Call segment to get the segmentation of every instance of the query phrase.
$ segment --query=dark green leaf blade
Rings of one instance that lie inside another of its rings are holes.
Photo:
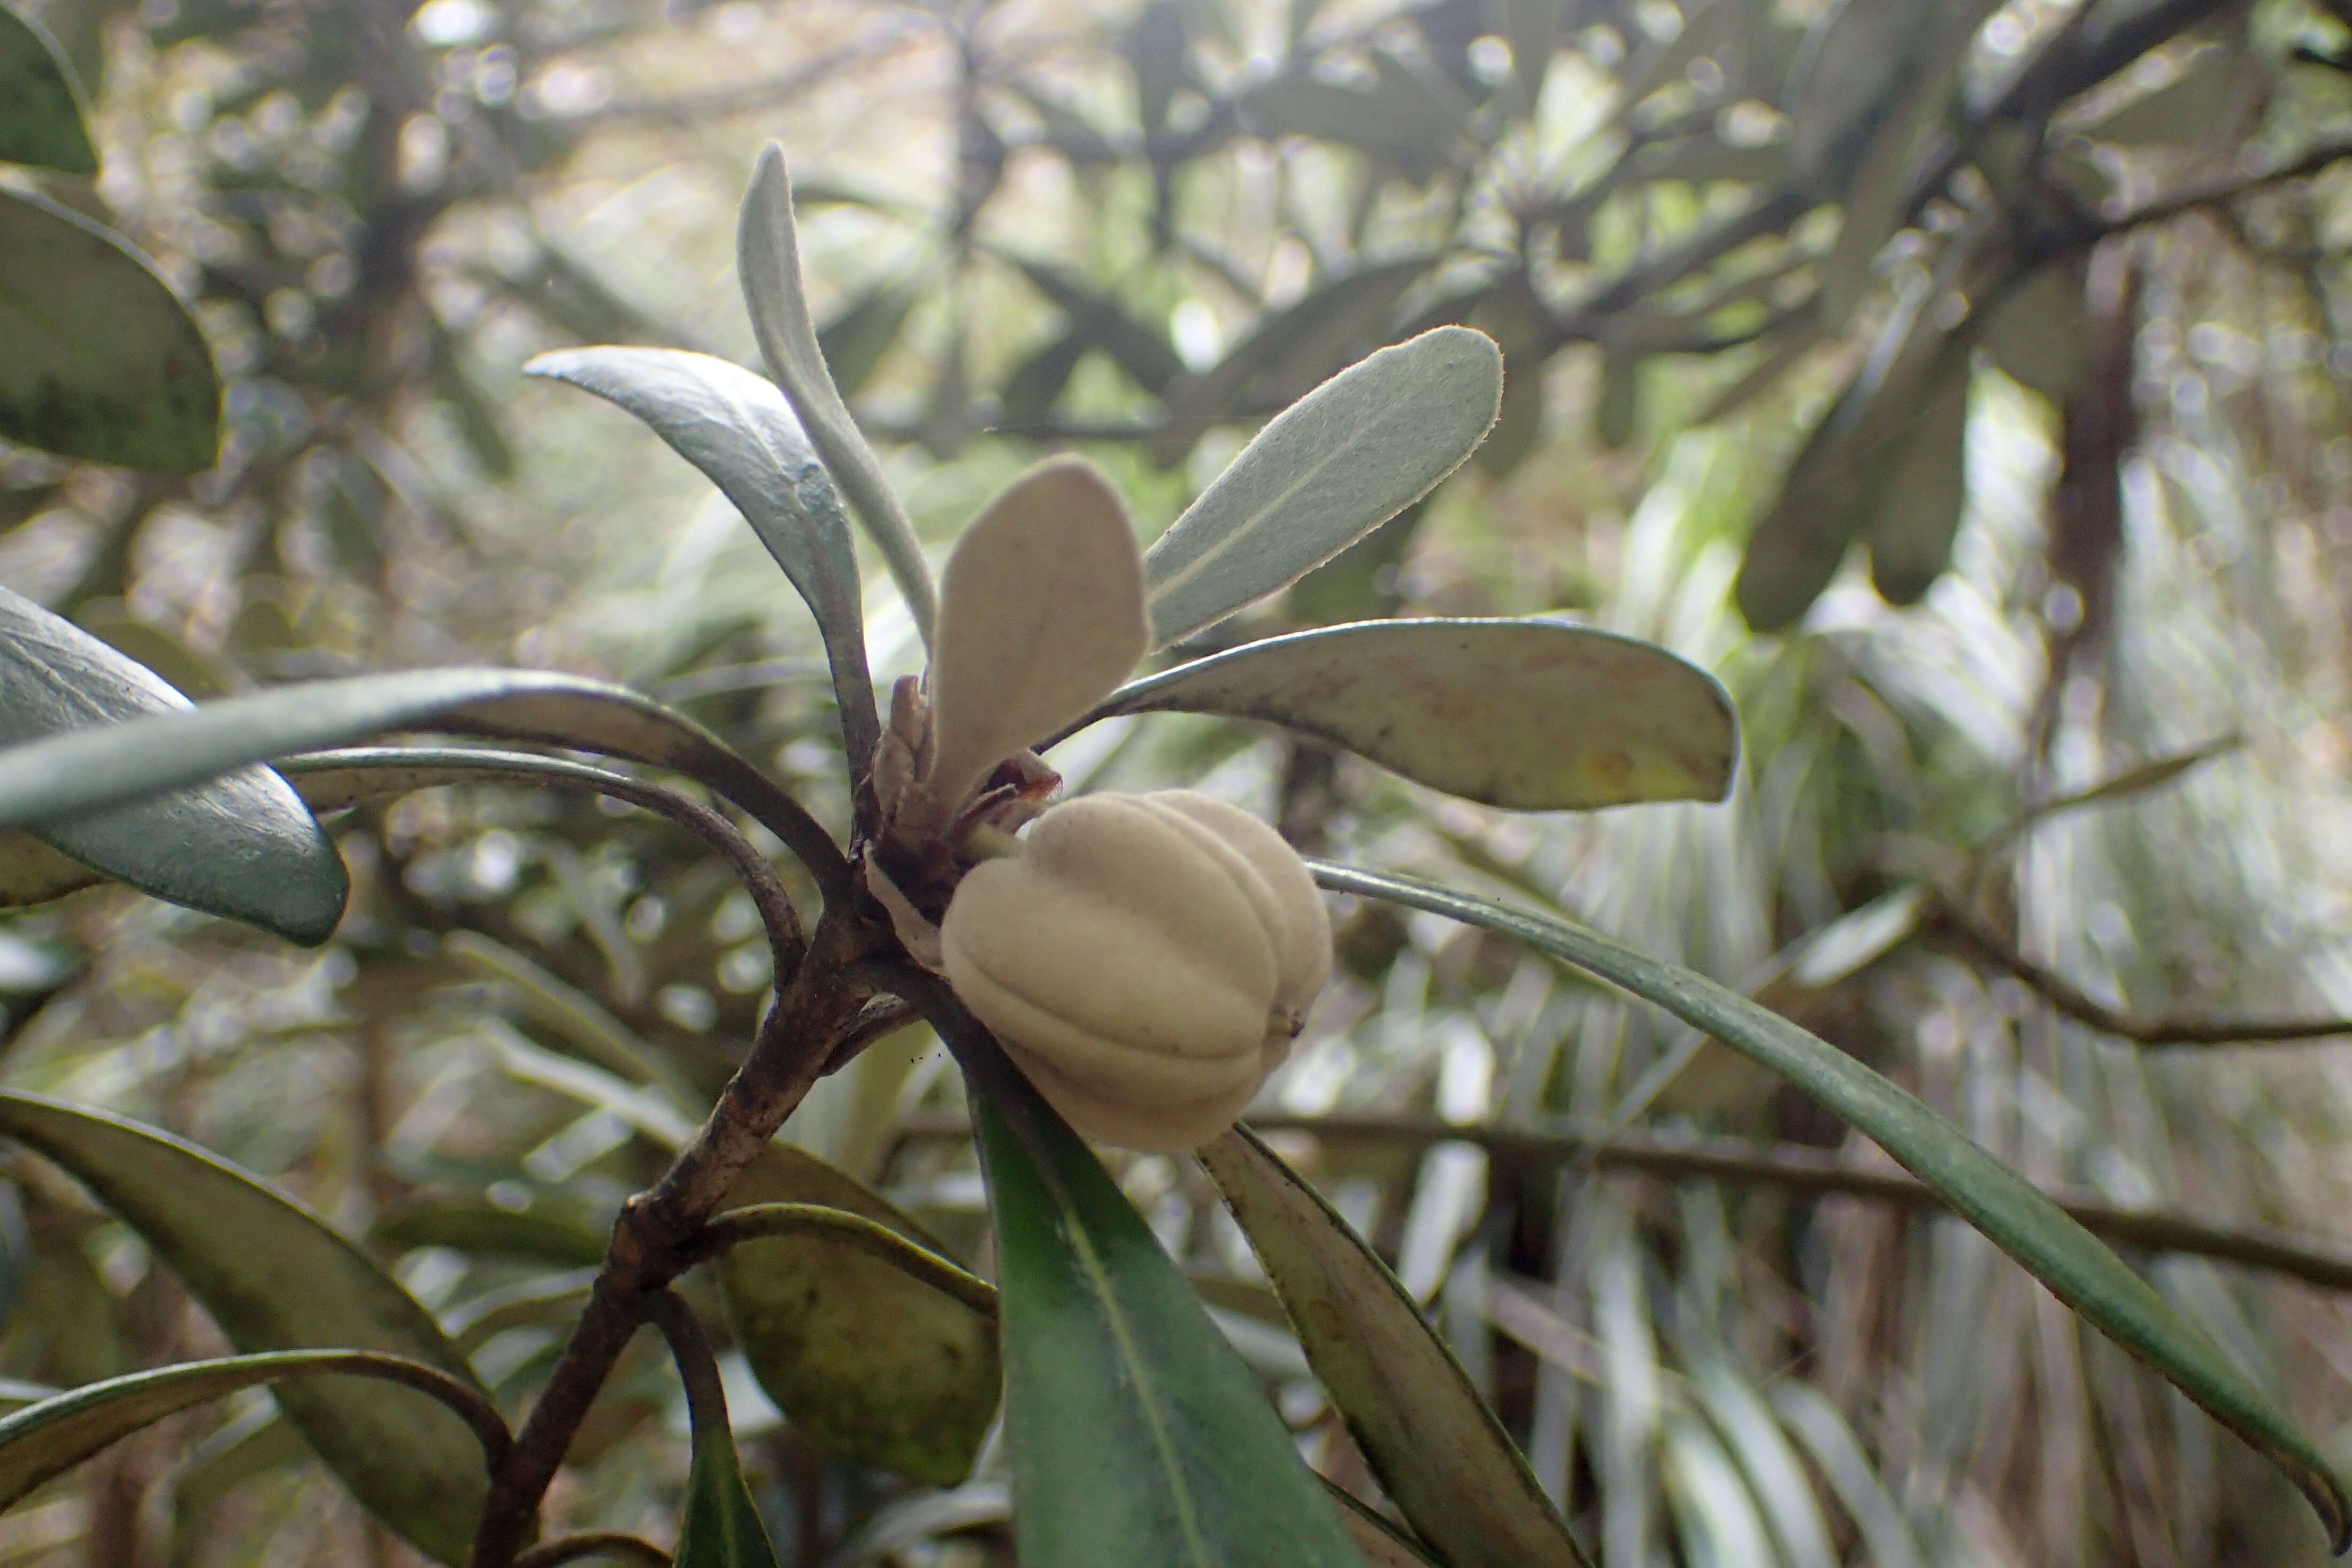
[[[1502,387],[1502,356],[1491,339],[1467,328],[1442,327],[1373,354],[1325,383],[1271,421],[1145,554],[1155,646],[1177,642],[1293,582],[1431,490],[1469,456],[1496,420]]]
[[[729,496],[807,603],[824,640],[852,757],[869,757],[879,732],[866,654],[862,595],[849,522],[834,483],[785,398],[770,381],[723,360],[687,352],[630,347],[593,347],[539,355],[525,367],[529,374],[560,379],[614,403],[646,424]]]
[[[1322,1197],[1244,1129],[1235,1128],[1197,1152],[1274,1281],[1313,1369],[1342,1413],[1391,1500],[1453,1568],[1525,1568],[1584,1563],[1583,1555],[1497,1421],[1399,1282]]]
[[[100,170],[98,154],[88,130],[82,92],[64,55],[37,25],[0,5],[0,161],[44,168],[77,176],[94,177]]]
[[[1084,1143],[1011,1071],[974,1101],[999,1247],[1009,1429],[1016,1494],[1016,1542],[1024,1568],[1362,1568],[1362,1561],[1255,1382],[1155,1238]]]
[[[1000,1402],[1002,1381],[994,1319],[856,1247],[814,1232],[743,1241],[730,1247],[719,1267],[719,1284],[738,1342],[762,1387],[795,1426],[838,1453],[947,1487],[966,1478]],[[925,1251],[944,1256],[946,1247],[907,1215],[845,1173],[787,1144],[771,1142],[728,1192],[728,1207],[772,1204],[815,1205],[879,1223]]]
[[[1266,639],[1132,682],[1088,717],[1169,710],[1213,713],[1278,723],[1339,743],[1422,784],[1485,804],[1519,810],[1591,809],[1640,801],[1722,798],[1729,786],[1738,751],[1738,720],[1729,698],[1712,676],[1653,644],[1567,622],[1433,618],[1355,624]]]
[[[194,473],[213,467],[220,442],[221,387],[205,340],[194,318],[153,268],[119,237],[61,205],[26,193],[0,190],[0,437],[63,456],[137,468]]]
[[[2352,1501],[2327,1458],[2187,1320],[2100,1241],[2011,1169],[1986,1152],[1919,1100],[1848,1055],[1769,1010],[1690,971],[1666,963],[1572,922],[1404,878],[1317,863],[1317,881],[1329,890],[1378,898],[1455,919],[1521,941],[1655,1004],[1784,1078],[1874,1141],[2084,1318],[2164,1377],[2270,1460],[2304,1491],[2339,1552],[2352,1545]]]
[[[155,1250],[240,1352],[304,1349],[367,1350],[423,1363],[480,1393],[466,1360],[420,1305],[354,1246],[252,1177],[203,1150],[133,1122],[36,1096],[0,1092],[0,1133],[24,1142],[70,1173]],[[478,1446],[465,1422],[426,1394],[331,1380],[280,1391],[279,1403],[323,1460],[359,1500],[410,1541],[446,1563],[463,1563],[488,1483]]]
[[[276,1384],[288,1378],[329,1375],[366,1378],[429,1390],[455,1384],[447,1373],[419,1363],[373,1352],[295,1351],[268,1352],[171,1365],[84,1385],[15,1411],[0,1422],[0,1509],[9,1508],[42,1485],[112,1444],[173,1414],[249,1387]],[[485,1440],[502,1448],[506,1434],[500,1429],[483,1433]],[[475,1415],[496,1417],[485,1405]]]
[[[690,1425],[691,1458],[685,1510],[674,1561],[677,1568],[778,1568],[772,1546],[743,1479],[730,1428],[724,1393],[709,1343],[687,1304],[673,1295],[655,1303],[656,1321],[670,1344],[687,1394]]]
[[[58,825],[38,835],[40,843],[80,864],[171,902],[258,925],[307,946],[321,942],[333,933],[350,889],[341,858],[288,782],[265,768],[248,767],[181,794]],[[0,744],[12,744],[147,715],[186,711],[190,703],[163,679],[81,629],[18,595],[0,588]],[[31,903],[88,883],[67,878],[64,867],[28,846],[1,860],[0,900]]]
[[[1874,584],[1889,604],[1908,605],[1917,602],[1947,567],[1964,512],[1967,495],[1965,453],[1971,377],[1966,354],[1953,356],[1936,382],[1923,391],[1917,421],[1885,458],[1885,477],[1873,496],[1864,535],[1869,546]]]

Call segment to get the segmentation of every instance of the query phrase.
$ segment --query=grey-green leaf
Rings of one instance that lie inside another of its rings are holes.
[[[501,1457],[508,1435],[488,1405],[464,1398],[471,1391],[443,1371],[401,1357],[353,1350],[278,1352],[169,1365],[79,1387],[19,1409],[0,1421],[0,1510],[12,1506],[43,1485],[112,1444],[171,1415],[241,1390],[298,1377],[362,1378],[415,1388],[463,1404],[481,1425],[478,1434],[488,1449],[483,1468]]]
[[[771,142],[761,153],[739,221],[738,267],[746,303],[762,354],[810,439],[877,543],[927,644],[936,613],[936,592],[911,523],[831,377],[817,340],[802,280],[789,176],[781,149]]]
[[[1739,751],[1737,717],[1729,698],[1712,676],[1653,644],[1575,624],[1545,620],[1423,619],[1362,623],[1266,639],[1132,682],[1088,718],[1170,710],[1273,721],[1349,748],[1415,781],[1484,804],[1521,810],[1590,809],[1642,801],[1723,798]]]
[[[1156,647],[1178,642],[1293,582],[1428,492],[1466,459],[1496,419],[1502,387],[1502,354],[1491,340],[1470,328],[1441,327],[1371,355],[1327,382],[1271,421],[1146,553],[1146,574]]]
[[[1363,1562],[1249,1373],[1148,1227],[1087,1148],[1010,1068],[974,1102],[997,1237],[1018,1556],[1026,1568],[1363,1568]]]
[[[241,1352],[309,1349],[366,1350],[420,1362],[481,1393],[464,1357],[420,1305],[357,1247],[243,1171],[187,1142],[117,1118],[32,1095],[0,1092],[0,1134],[24,1142],[67,1170],[150,1246]],[[488,1483],[481,1456],[466,1423],[437,1400],[422,1394],[330,1379],[280,1391],[279,1403],[321,1458],[363,1504],[416,1545],[446,1563],[463,1563]]]
[[[1648,1000],[1783,1077],[1871,1138],[2084,1318],[2168,1380],[2278,1467],[2305,1494],[2339,1552],[2352,1545],[2352,1500],[2326,1455],[2203,1334],[2099,1240],[2011,1168],[1990,1156],[1922,1102],[1848,1055],[1779,1016],[1696,973],[1658,960],[1568,921],[1402,878],[1338,866],[1316,865],[1317,880],[1330,890],[1381,899],[1445,916],[1514,938]]]
[[[139,468],[193,473],[213,467],[220,444],[221,388],[205,339],[192,315],[150,264],[116,234],[37,195],[0,190],[0,437],[69,458]]]
[[[81,816],[218,775],[255,762],[348,742],[387,731],[425,726],[531,740],[577,750],[598,751],[686,773],[711,787],[778,833],[822,881],[840,868],[840,852],[772,780],[691,721],[627,689],[553,672],[457,668],[359,677],[297,685],[64,735],[0,751],[0,829]]]
[[[764,1390],[797,1428],[837,1453],[945,1487],[965,1479],[999,1405],[1002,1382],[994,1319],[857,1246],[812,1229],[740,1242],[726,1253],[718,1273],[738,1342]],[[771,1142],[737,1178],[726,1200],[730,1209],[751,1205],[814,1205],[876,1222],[928,1253],[944,1256],[945,1247],[907,1215],[844,1172],[789,1145]]]
[[[1387,1492],[1415,1530],[1454,1568],[1528,1568],[1584,1563],[1583,1555],[1492,1412],[1481,1402],[1457,1362],[1394,1277],[1328,1204],[1246,1130],[1236,1127],[1198,1152],[1268,1272],[1309,1360]]]
[[[176,904],[253,923],[306,945],[325,942],[338,924],[349,889],[343,862],[287,781],[265,768],[247,767],[183,793],[48,826],[32,839],[9,835],[0,857],[0,900],[28,904],[94,881],[68,871],[83,866]],[[186,710],[188,700],[161,678],[79,628],[18,595],[0,588],[0,744],[15,744],[148,715]]]
[[[89,178],[99,174],[99,158],[88,130],[82,93],[69,64],[52,40],[34,23],[0,5],[0,161],[49,169]]]
[[[528,363],[528,373],[565,381],[616,404],[646,423],[726,493],[809,605],[825,647],[851,757],[869,758],[879,731],[866,655],[863,605],[855,551],[841,499],[791,405],[771,382],[726,361],[688,352],[631,347],[595,347],[541,354]]]

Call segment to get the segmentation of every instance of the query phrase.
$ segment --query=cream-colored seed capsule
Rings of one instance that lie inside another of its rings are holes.
[[[1273,829],[1234,807],[1189,791],[1085,796],[1052,806],[1032,826],[1021,854],[977,865],[957,889],[941,928],[945,969],[954,989],[1077,1131],[1101,1142],[1159,1152],[1195,1148],[1228,1127],[1283,1058],[1328,973],[1332,948],[1328,916],[1305,865]]]

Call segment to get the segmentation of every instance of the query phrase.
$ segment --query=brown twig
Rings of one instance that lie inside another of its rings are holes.
[[[1456,1124],[1425,1117],[1276,1115],[1251,1117],[1249,1126],[1262,1133],[1301,1132],[1327,1142],[1425,1147],[1448,1142],[1476,1145],[1499,1160],[1536,1170],[1587,1160],[1598,1168],[1673,1180],[1710,1179],[1927,1210],[1948,1206],[1935,1191],[1905,1173],[1856,1169],[1825,1150],[1725,1139],[1664,1139],[1628,1132],[1609,1138],[1589,1129],[1568,1127],[1520,1128]],[[2352,1292],[2352,1249],[2273,1226],[2219,1223],[2171,1211],[2126,1206],[2062,1188],[2047,1195],[2092,1233],[2126,1247],[2240,1264],[2334,1290]],[[901,1132],[909,1141],[969,1137],[970,1125],[959,1117],[939,1116],[908,1121]]]
[[[1946,904],[1937,903],[1923,917],[1923,930],[1979,962],[2006,973],[2027,986],[2060,1014],[2082,1025],[2139,1047],[2154,1048],[2277,1045],[2303,1043],[2352,1035],[2352,1018],[2333,1017],[2269,1020],[2190,1016],[2137,1018],[2095,1001],[2053,971],[2032,960],[1990,928]]]
[[[492,1485],[476,1537],[472,1568],[512,1568],[533,1527],[538,1508],[595,1394],[659,1293],[694,1260],[689,1245],[721,1203],[730,1185],[814,1085],[835,1049],[880,985],[866,962],[882,948],[887,933],[846,899],[828,904],[805,958],[772,1005],[749,1054],[712,1111],[659,1183],[625,1204],[581,1318]]]

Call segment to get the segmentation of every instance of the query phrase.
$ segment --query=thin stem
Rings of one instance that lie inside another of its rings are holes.
[[[733,1181],[799,1103],[880,987],[881,973],[869,962],[889,941],[887,930],[845,900],[828,903],[805,958],[784,985],[747,1056],[709,1115],[659,1183],[625,1204],[580,1319],[502,1467],[498,1468],[476,1538],[472,1568],[514,1568],[545,1494],[595,1395],[658,1293],[694,1261],[688,1246],[722,1203]]]
[[[686,1391],[691,1431],[698,1437],[705,1434],[725,1434],[730,1426],[722,1381],[709,1341],[684,1300],[672,1290],[665,1289],[649,1294],[645,1300],[646,1314],[667,1341]]]
[[[1276,1115],[1250,1117],[1248,1125],[1260,1133],[1299,1132],[1330,1142],[1423,1149],[1448,1142],[1482,1148],[1499,1160],[1538,1170],[1581,1161],[1601,1169],[1675,1180],[1708,1179],[1856,1199],[1911,1209],[1945,1209],[1946,1204],[1933,1190],[1906,1174],[1853,1168],[1826,1150],[1726,1139],[1674,1140],[1576,1126],[1509,1127],[1453,1123],[1424,1117]],[[2119,1205],[2077,1192],[2056,1188],[2046,1194],[2086,1228],[2110,1241],[2151,1251],[2207,1258],[2288,1277],[2331,1290],[2352,1292],[2352,1249],[2273,1226],[2208,1220],[2173,1211]],[[967,1140],[972,1129],[965,1118],[941,1115],[908,1121],[898,1135],[909,1141]]]
[[[656,814],[686,828],[728,862],[750,894],[767,931],[778,977],[791,975],[806,952],[807,942],[799,916],[774,869],[725,816],[671,790],[600,766],[530,753],[477,749],[393,747],[337,750],[295,756],[276,764],[279,771],[298,778],[346,771],[363,773],[403,770],[478,775],[488,781],[538,784],[601,794]],[[310,801],[315,810],[352,803]]]
[[[2053,971],[2032,961],[1990,928],[1948,905],[1937,904],[1924,919],[1923,928],[1969,955],[2019,980],[2065,1017],[2105,1034],[2146,1048],[2280,1045],[2310,1042],[2352,1035],[2352,1018],[2333,1017],[2269,1020],[2190,1016],[2136,1018],[2094,1000]]]
[[[820,1205],[802,1203],[769,1203],[730,1210],[713,1217],[692,1244],[689,1251],[697,1259],[715,1258],[742,1243],[796,1237],[814,1237],[854,1247],[992,1320],[998,1312],[996,1288],[883,1224],[868,1217]]]

